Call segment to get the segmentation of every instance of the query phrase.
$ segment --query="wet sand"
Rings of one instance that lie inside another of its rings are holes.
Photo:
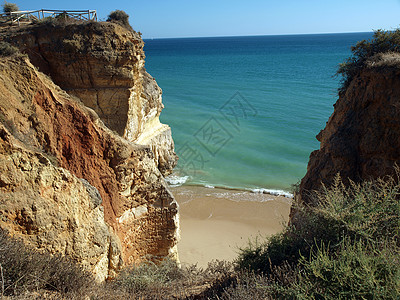
[[[287,222],[290,208],[291,198],[233,190],[215,189],[193,186],[172,187],[171,190],[180,206],[180,216],[181,240],[178,245],[179,256],[182,264],[197,264],[202,267],[206,266],[208,261],[215,259],[234,260],[237,256],[238,249],[246,245],[249,239],[253,239],[258,236],[263,238],[280,231]]]

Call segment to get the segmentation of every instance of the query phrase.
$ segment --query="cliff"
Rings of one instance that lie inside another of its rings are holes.
[[[57,26],[41,25],[28,27],[2,36],[28,54],[29,58],[21,56],[0,59],[0,226],[39,249],[70,256],[91,270],[100,281],[113,275],[125,264],[138,263],[147,255],[177,257],[176,246],[179,233],[178,207],[163,178],[177,162],[169,127],[160,123],[158,117],[162,108],[160,88],[144,69],[143,43],[137,34],[112,23],[88,23],[79,25]],[[81,42],[68,48],[69,36]],[[53,79],[67,90],[67,92],[53,83]],[[49,75],[39,72],[38,68]]]
[[[40,71],[50,76],[54,82],[71,95],[78,97],[87,106],[95,110],[106,126],[115,131],[129,141],[150,146],[153,151],[156,163],[163,174],[168,176],[177,162],[170,127],[160,123],[159,116],[163,108],[162,99],[162,92],[154,79],[145,71],[145,55],[143,49],[144,44],[139,34],[114,23],[104,22],[98,22],[64,25],[55,21],[47,24],[26,27],[6,35],[5,40],[19,48],[21,52],[28,54],[31,61]]]
[[[311,203],[310,192],[321,188],[322,184],[329,186],[338,172],[346,185],[351,180],[357,182],[368,179],[372,179],[395,174],[395,164],[400,165],[400,121],[399,117],[400,101],[400,53],[379,53],[368,59],[363,66],[351,80],[345,90],[339,93],[339,98],[334,106],[334,111],[323,130],[317,136],[321,148],[311,153],[306,175],[301,182],[298,198],[307,203]]]

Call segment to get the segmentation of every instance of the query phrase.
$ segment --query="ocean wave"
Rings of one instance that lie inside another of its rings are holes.
[[[262,188],[258,188],[256,189],[255,189],[250,190],[254,193],[258,193],[269,194],[277,196],[283,196],[289,198],[293,198],[293,194],[290,193],[282,190],[266,189]]]
[[[220,189],[230,191],[230,192],[235,191],[239,194],[251,192],[257,194],[269,194],[275,196],[283,196],[289,198],[293,198],[293,194],[290,193],[284,190],[273,189],[259,188],[234,187],[231,186],[210,184],[203,181],[193,182],[191,178],[190,183],[189,182],[189,176],[179,176],[175,174],[171,174],[165,178],[165,179],[171,187],[178,187],[183,185],[188,186],[197,186],[202,187],[208,189]],[[228,194],[222,193],[209,192],[213,194],[211,195],[217,196],[226,197]]]
[[[215,186],[207,184],[204,185],[205,188],[214,189],[215,187]]]
[[[189,176],[178,176],[173,174],[166,177],[165,178],[166,182],[172,187],[175,187],[183,185],[185,183],[186,183],[189,178]]]

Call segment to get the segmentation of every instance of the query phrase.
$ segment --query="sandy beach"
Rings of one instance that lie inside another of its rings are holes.
[[[282,196],[233,190],[220,189],[216,188],[212,189],[196,186],[181,186],[181,187],[170,188],[180,206],[181,240],[178,245],[180,260],[182,264],[196,264],[202,267],[206,266],[208,261],[216,259],[232,260],[236,258],[238,249],[246,245],[249,239],[253,239],[258,236],[265,237],[280,231],[287,222],[290,208],[291,199]]]

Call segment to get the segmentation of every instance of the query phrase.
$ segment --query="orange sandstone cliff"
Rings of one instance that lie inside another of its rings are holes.
[[[311,153],[306,175],[301,182],[298,198],[307,203],[313,202],[309,192],[322,188],[322,183],[329,186],[338,172],[345,184],[350,180],[357,182],[364,180],[393,175],[395,171],[395,164],[400,165],[400,55],[395,53],[385,53],[376,55],[368,60],[363,68],[351,81],[346,89],[339,94],[339,98],[334,106],[334,110],[325,127],[317,136],[321,148]]]
[[[138,263],[147,255],[177,257],[176,245],[179,238],[179,222],[178,207],[163,178],[177,163],[169,126],[160,123],[158,118],[162,109],[161,92],[155,81],[144,69],[143,43],[138,34],[111,23],[88,23],[78,25],[56,26],[40,25],[30,26],[2,37],[29,55],[0,59],[0,226],[39,249],[70,256],[92,271],[100,281],[112,276],[125,264]]]
[[[169,174],[177,162],[170,126],[160,123],[159,116],[163,108],[161,90],[154,79],[145,71],[145,57],[143,49],[144,44],[139,34],[114,23],[104,22],[93,22],[89,23],[65,25],[52,23],[43,25],[30,26],[9,34],[5,39],[28,55],[31,61],[38,69],[51,77],[54,82],[71,95],[77,96],[85,105],[95,110],[106,126],[115,131],[129,141],[151,146],[154,154],[156,163],[163,174]]]

